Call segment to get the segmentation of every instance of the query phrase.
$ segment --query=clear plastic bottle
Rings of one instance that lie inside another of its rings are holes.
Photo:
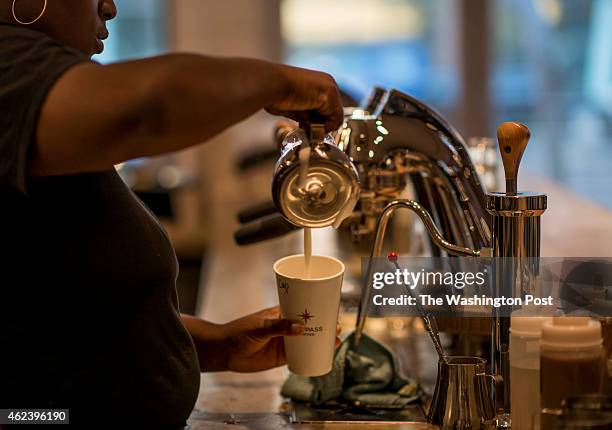
[[[512,427],[519,429],[539,429],[540,398],[540,344],[541,332],[543,324],[552,318],[531,316],[535,313],[524,310],[519,310],[512,313],[511,318],[509,352],[510,372],[511,408]]]

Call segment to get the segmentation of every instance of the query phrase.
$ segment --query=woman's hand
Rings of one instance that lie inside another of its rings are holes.
[[[293,336],[302,335],[305,326],[296,322],[280,318],[280,311],[278,307],[270,308],[222,325],[210,323],[194,317],[183,315],[182,320],[193,340],[198,354],[201,370],[205,372],[218,371],[253,372],[265,370],[286,364],[286,359],[283,336]],[[336,346],[340,346],[340,341],[337,337]],[[337,335],[340,335],[340,327],[337,327]]]
[[[283,336],[292,336],[301,335],[304,331],[304,326],[296,322],[280,318],[280,311],[279,307],[273,307],[231,322],[225,325],[227,351],[227,369],[236,372],[253,372],[265,370],[281,366],[286,364],[286,359]],[[340,340],[336,338],[336,346],[340,345]],[[339,336],[340,330],[338,326],[337,332]]]
[[[333,77],[326,73],[282,65],[278,65],[280,73],[287,85],[286,97],[266,107],[267,111],[273,114],[287,117],[299,122],[304,119],[309,123],[319,121],[323,122],[328,132],[338,129],[344,120],[344,113],[342,107],[341,98],[338,87]]]
[[[280,309],[276,308],[267,309],[231,322],[224,326],[226,343],[227,370],[238,372],[253,372],[265,370],[286,364],[283,336],[294,336],[302,334],[305,326],[289,320],[280,319]]]

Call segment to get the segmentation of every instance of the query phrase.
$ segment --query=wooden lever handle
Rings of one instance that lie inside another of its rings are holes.
[[[506,177],[506,193],[509,195],[516,195],[518,191],[518,173],[521,160],[528,143],[531,136],[529,128],[523,124],[512,122],[507,122],[500,125],[497,132],[498,140]]]

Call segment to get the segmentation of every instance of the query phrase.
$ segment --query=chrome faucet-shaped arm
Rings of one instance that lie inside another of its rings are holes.
[[[481,255],[481,250],[476,250],[455,245],[448,242],[443,236],[435,224],[432,218],[425,208],[416,201],[408,200],[395,200],[388,205],[380,216],[378,222],[374,242],[372,246],[366,274],[364,288],[361,293],[361,298],[357,316],[357,320],[353,344],[357,346],[360,341],[369,310],[372,297],[372,275],[374,264],[374,259],[381,256],[384,239],[389,222],[395,212],[400,209],[407,209],[413,212],[421,219],[433,242],[440,248],[446,251],[449,255],[460,256],[477,257]]]

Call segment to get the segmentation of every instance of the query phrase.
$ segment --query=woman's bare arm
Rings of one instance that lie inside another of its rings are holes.
[[[342,112],[338,90],[333,78],[326,74],[256,60],[242,59],[224,59],[185,54],[175,54],[155,58],[106,66],[89,63],[73,67],[61,77],[51,90],[43,106],[37,132],[36,146],[31,158],[30,174],[41,176],[67,174],[108,169],[120,162],[139,157],[157,155],[177,150],[203,142],[230,126],[265,108],[274,113],[295,117],[297,112],[316,111],[323,117],[329,131],[342,123]]]

